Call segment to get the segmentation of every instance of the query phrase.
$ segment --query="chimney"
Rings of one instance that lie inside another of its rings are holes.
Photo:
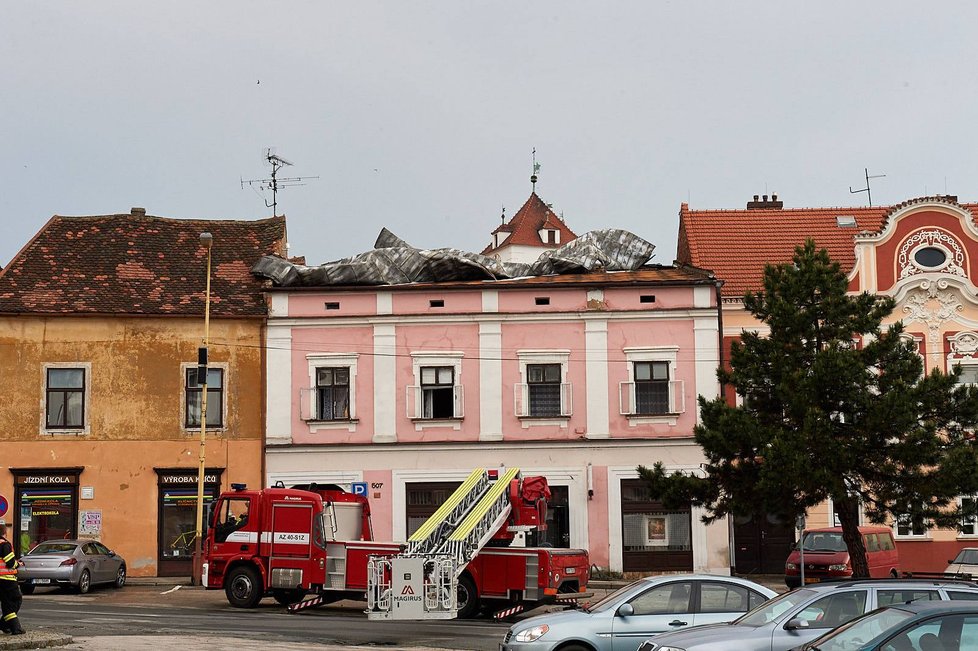
[[[773,209],[778,210],[783,208],[783,201],[779,201],[777,194],[772,194],[769,201],[768,195],[762,195],[759,200],[759,195],[754,194],[752,201],[747,201],[747,210]]]
[[[131,207],[131,215],[137,217],[144,217],[146,214],[146,209],[142,207]]]

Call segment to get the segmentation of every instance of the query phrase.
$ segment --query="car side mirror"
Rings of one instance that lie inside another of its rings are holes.
[[[955,562],[955,560],[954,559],[950,559],[946,562],[948,562],[948,564],[954,564]]]
[[[107,555],[111,557],[113,557],[117,554],[114,551],[110,550]]]
[[[625,603],[618,608],[617,614],[621,617],[628,617],[634,615],[634,610],[633,606],[629,603]]]
[[[791,630],[806,629],[810,627],[810,621],[800,618],[793,618],[786,623],[784,628],[787,630]]]

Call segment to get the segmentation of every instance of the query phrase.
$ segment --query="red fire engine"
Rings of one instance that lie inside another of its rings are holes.
[[[369,618],[404,619],[472,617],[483,608],[511,610],[583,596],[588,580],[589,562],[586,550],[518,546],[544,529],[550,490],[544,477],[521,477],[516,468],[501,472],[478,468],[405,543],[373,541],[368,499],[334,486],[308,485],[251,490],[239,485],[220,495],[208,520],[203,582],[208,589],[224,589],[231,606],[253,608],[267,595],[295,610],[343,599],[366,599]]]

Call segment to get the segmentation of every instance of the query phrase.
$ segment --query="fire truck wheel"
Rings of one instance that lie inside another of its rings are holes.
[[[287,590],[280,589],[272,591],[272,595],[276,602],[282,605],[289,605],[300,602],[305,595],[305,591],[299,590]]]
[[[457,588],[457,618],[462,619],[468,619],[474,617],[479,610],[480,606],[478,595],[474,582],[468,574],[464,574],[459,577]]]
[[[231,570],[227,578],[225,588],[226,596],[230,605],[240,608],[253,608],[257,606],[263,596],[263,591],[260,574],[252,567],[246,566],[239,566]]]

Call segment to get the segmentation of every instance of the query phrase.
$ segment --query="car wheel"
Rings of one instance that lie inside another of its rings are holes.
[[[255,608],[262,598],[264,593],[260,576],[255,568],[248,566],[238,566],[231,571],[226,580],[225,589],[227,600],[231,606],[241,608]]]
[[[458,578],[457,591],[457,618],[462,619],[472,618],[479,610],[480,606],[478,594],[474,582],[468,574],[464,574]]]
[[[77,586],[77,590],[80,594],[84,594],[88,593],[91,587],[91,576],[89,570],[84,569],[81,574]]]
[[[572,645],[565,646],[561,648],[561,651],[593,651],[590,647],[581,646],[581,645],[572,644]]]
[[[127,577],[127,571],[125,565],[121,565],[117,573],[117,575],[113,585],[114,588],[121,588],[125,585]]]
[[[20,586],[23,595],[29,595],[33,594],[35,590],[35,586],[31,583],[25,583]]]

